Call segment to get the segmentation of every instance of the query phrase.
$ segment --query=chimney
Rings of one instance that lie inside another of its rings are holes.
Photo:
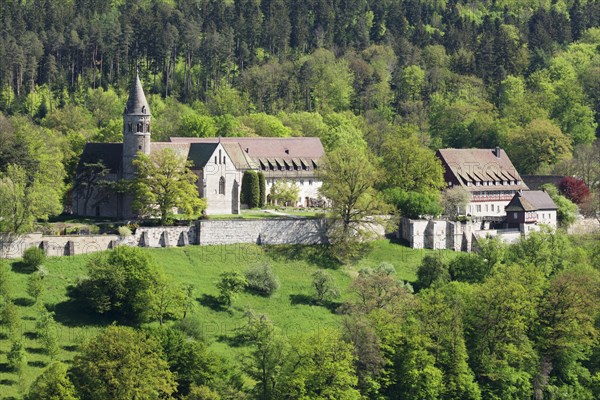
[[[496,158],[500,158],[501,151],[500,147],[496,146],[498,147],[495,147],[494,151],[493,151],[496,157]]]

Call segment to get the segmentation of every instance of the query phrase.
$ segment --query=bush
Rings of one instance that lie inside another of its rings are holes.
[[[123,237],[127,237],[132,235],[132,231],[126,226],[121,226],[118,228],[118,232],[119,236]]]
[[[272,295],[280,286],[279,280],[272,270],[269,264],[263,264],[251,268],[246,271],[245,274],[247,282],[247,288],[250,290],[266,296]]]
[[[35,247],[31,247],[26,250],[23,255],[23,262],[25,266],[31,269],[38,269],[42,265],[45,260],[46,256],[43,250]]]
[[[220,274],[220,278],[216,285],[216,286],[220,293],[219,297],[219,301],[223,304],[227,306],[231,306],[232,300],[236,298],[237,293],[241,292],[246,286],[247,282],[244,276],[236,271],[231,272],[225,272]]]
[[[198,341],[205,341],[206,337],[204,328],[203,323],[205,322],[196,316],[193,316],[173,322],[173,328],[182,332],[189,337],[194,339]]]
[[[242,180],[242,201],[250,208],[255,208],[259,206],[260,200],[260,191],[258,175],[255,171],[249,170],[244,173]]]
[[[335,299],[340,297],[340,292],[336,284],[334,279],[327,271],[323,270],[317,270],[312,274],[313,280],[312,284],[316,294],[315,298],[318,303],[322,303],[326,300],[330,300]]]

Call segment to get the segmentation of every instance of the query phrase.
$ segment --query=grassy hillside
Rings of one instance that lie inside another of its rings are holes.
[[[179,282],[195,284],[198,303],[194,315],[200,322],[202,331],[214,351],[233,361],[242,350],[230,344],[237,329],[246,324],[245,312],[250,309],[258,313],[267,314],[282,331],[290,334],[312,331],[339,324],[340,317],[333,312],[337,304],[326,307],[314,305],[312,301],[311,274],[319,268],[328,268],[342,291],[341,302],[351,296],[348,287],[353,277],[360,268],[376,265],[383,261],[390,262],[395,266],[399,278],[411,281],[415,279],[415,271],[423,256],[432,252],[431,250],[415,250],[384,240],[375,242],[372,251],[353,265],[338,267],[329,260],[320,247],[292,246],[261,247],[253,245],[215,246],[160,249],[148,249],[160,265]],[[44,279],[45,289],[39,301],[56,312],[56,319],[59,323],[59,333],[61,350],[57,358],[66,361],[72,359],[79,344],[112,321],[90,314],[69,300],[68,288],[87,272],[85,266],[91,255],[48,259],[45,264],[50,274]],[[35,324],[38,313],[37,306],[32,306],[26,292],[27,273],[21,271],[19,262],[12,262],[13,296],[20,312],[28,365],[21,377],[8,370],[6,354],[10,348],[7,331],[0,332],[0,399],[19,395],[43,369],[50,360],[41,350],[41,346],[35,335]],[[215,284],[221,272],[231,270],[244,270],[248,267],[265,262],[269,263],[281,281],[281,287],[272,297],[267,298],[245,293],[238,297],[230,310],[221,309],[213,300],[217,292]],[[442,252],[445,257],[454,257],[454,252]]]

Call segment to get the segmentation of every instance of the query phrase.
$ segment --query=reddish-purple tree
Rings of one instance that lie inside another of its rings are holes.
[[[559,191],[566,197],[575,203],[580,204],[585,201],[588,196],[590,195],[590,191],[583,180],[573,177],[567,176],[562,178],[558,185]]]

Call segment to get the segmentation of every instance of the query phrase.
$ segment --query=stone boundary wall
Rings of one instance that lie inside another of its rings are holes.
[[[402,217],[400,225],[400,237],[408,242],[411,248],[422,249],[434,249],[438,250],[447,249],[457,251],[471,252],[475,249],[477,240],[489,236],[498,236],[504,243],[514,243],[522,237],[522,233],[518,230],[512,229],[489,229],[489,223],[481,222],[462,222],[443,220],[415,220]]]
[[[49,236],[38,233],[16,236],[12,236],[0,235],[0,258],[20,258],[25,250],[32,247],[42,248],[48,256],[68,256],[73,255],[88,254],[113,248],[119,243],[119,235],[113,235],[68,236]]]
[[[409,243],[411,248],[422,249],[448,249],[456,251],[471,251],[473,234],[479,227],[480,224],[471,222],[465,223],[443,220],[415,220],[402,217],[400,225],[400,237]]]
[[[199,245],[220,245],[246,243],[267,244],[319,244],[328,242],[326,233],[327,229],[327,221],[323,219],[310,219],[266,218],[267,219],[245,220],[199,220]]]
[[[135,234],[127,237],[121,238],[119,244],[123,245],[156,248],[165,247],[184,246],[192,244],[198,244],[198,229],[196,224],[192,226],[172,227],[143,227],[137,228]]]
[[[16,236],[0,235],[0,258],[20,258],[25,250],[31,247],[41,248],[50,256],[64,256],[86,254],[112,249],[118,245],[135,246],[155,248],[194,245],[262,244],[315,244],[328,243],[327,233],[327,219],[273,218],[251,220],[199,220],[193,226],[177,227],[139,227],[135,234],[127,237],[121,237],[117,235],[80,235],[48,236],[37,233]],[[383,235],[383,227],[378,227],[377,232]]]

